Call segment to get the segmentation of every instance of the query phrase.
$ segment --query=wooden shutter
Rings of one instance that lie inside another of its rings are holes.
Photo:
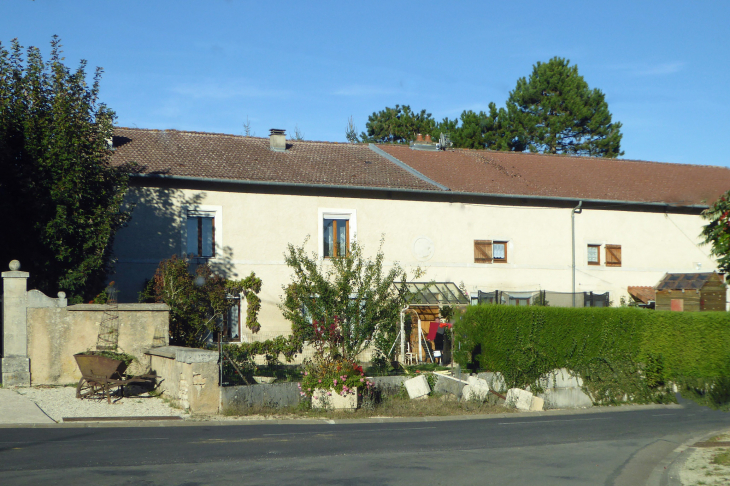
[[[492,263],[492,240],[474,240],[474,263]]]
[[[622,263],[622,253],[620,245],[606,245],[606,266],[620,267]]]

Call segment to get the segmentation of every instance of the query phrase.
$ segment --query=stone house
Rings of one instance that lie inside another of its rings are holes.
[[[730,169],[624,160],[467,150],[440,150],[435,144],[417,143],[410,146],[351,144],[286,140],[282,131],[273,131],[270,139],[198,132],[115,128],[113,162],[138,164],[126,201],[135,206],[130,224],[118,232],[115,242],[116,274],[112,277],[121,289],[120,301],[132,302],[160,261],[174,254],[190,254],[195,261],[208,261],[222,274],[244,276],[254,270],[263,281],[261,314],[262,333],[286,333],[290,328],[276,305],[291,275],[283,256],[288,244],[303,245],[323,259],[345,253],[355,238],[371,256],[377,251],[382,236],[386,265],[396,261],[406,268],[421,267],[427,272],[422,280],[462,284],[470,295],[498,290],[513,293],[518,304],[522,292],[536,291],[609,293],[615,306],[629,285],[652,285],[667,272],[713,271],[716,267],[707,247],[700,245],[701,211],[730,187]]]

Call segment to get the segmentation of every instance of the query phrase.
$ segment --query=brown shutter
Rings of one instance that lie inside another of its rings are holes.
[[[492,263],[492,240],[474,240],[474,263]]]
[[[611,266],[620,267],[622,263],[622,253],[620,245],[606,245],[606,266]]]

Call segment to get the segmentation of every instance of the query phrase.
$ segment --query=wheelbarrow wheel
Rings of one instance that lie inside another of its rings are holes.
[[[76,390],[76,398],[84,398],[91,395],[97,393],[97,389],[93,384],[88,382],[83,376],[79,381]]]

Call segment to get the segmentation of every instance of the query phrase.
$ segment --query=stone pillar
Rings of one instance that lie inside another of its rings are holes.
[[[0,362],[1,379],[3,386],[30,386],[30,361],[28,356],[27,339],[27,280],[30,273],[19,271],[20,263],[16,260],[12,260],[9,265],[10,271],[2,272],[3,284],[2,328],[3,338],[2,360]]]

